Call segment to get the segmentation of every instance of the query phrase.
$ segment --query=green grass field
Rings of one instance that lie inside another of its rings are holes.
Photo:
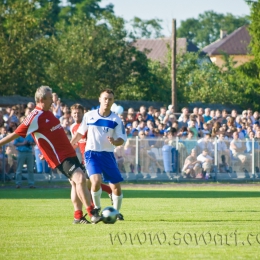
[[[1,207],[0,220],[0,259],[140,259],[260,259],[260,185],[204,185],[185,185],[181,184],[163,185],[144,186],[124,185],[124,197],[122,211],[126,221],[117,222],[113,225],[106,225],[102,223],[95,225],[72,225],[73,211],[69,198],[70,188],[55,188],[45,187],[34,190],[23,188],[19,190],[4,187],[0,187],[0,203]],[[103,207],[110,205],[110,199],[103,193],[102,203]]]

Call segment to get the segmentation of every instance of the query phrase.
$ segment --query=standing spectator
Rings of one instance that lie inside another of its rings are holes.
[[[208,133],[206,134],[205,134],[204,138],[200,139],[198,142],[198,147],[200,148],[199,151],[202,151],[206,149],[207,150],[209,155],[212,156],[213,156],[214,152],[214,146],[211,140],[211,135],[212,134]]]
[[[18,113],[19,115],[18,110],[16,106],[12,106],[11,110],[9,115],[8,122],[15,122],[17,125],[19,122],[18,115]]]
[[[240,140],[239,137],[238,133],[237,131],[233,133],[233,139],[230,143],[230,149],[234,158],[238,158],[241,164],[241,169],[239,170],[244,170],[246,169],[245,166],[247,163],[247,157],[245,153],[246,148],[245,143]]]
[[[230,150],[229,150],[227,145],[224,139],[225,136],[224,133],[219,133],[218,138],[216,144],[214,141],[214,145],[217,145],[218,156],[219,168],[220,172],[227,172],[228,170],[228,166],[230,166]]]
[[[186,148],[188,154],[190,154],[192,150],[192,149],[196,148],[197,144],[197,141],[195,137],[194,139],[194,133],[190,131],[188,131],[187,134],[187,138],[183,142]]]
[[[18,190],[21,186],[22,176],[23,165],[25,164],[27,165],[28,177],[28,184],[30,189],[34,189],[35,188],[34,183],[34,174],[33,170],[34,168],[34,164],[33,145],[35,144],[34,140],[31,135],[29,135],[25,137],[26,138],[19,136],[14,142],[15,147],[16,145],[16,149],[18,152],[17,162],[16,179],[16,187]]]
[[[61,105],[61,101],[57,94],[58,93],[52,93],[52,102],[53,100],[52,107],[52,111],[55,117],[59,119],[62,115]]]

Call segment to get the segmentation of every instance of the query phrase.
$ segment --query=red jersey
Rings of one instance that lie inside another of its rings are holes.
[[[17,135],[24,137],[30,134],[32,134],[33,137],[41,152],[51,168],[55,168],[64,161],[67,157],[75,157],[76,153],[71,144],[65,132],[60,124],[60,121],[55,117],[51,111],[45,111],[37,107],[24,119],[24,121],[18,127],[15,131]]]
[[[79,140],[77,144],[80,150],[80,151],[82,158],[84,164],[85,159],[84,161],[85,155],[84,157],[86,143],[87,141],[87,131],[83,137]],[[70,130],[73,137],[77,132],[78,129],[80,125],[80,123],[73,123],[70,128]]]

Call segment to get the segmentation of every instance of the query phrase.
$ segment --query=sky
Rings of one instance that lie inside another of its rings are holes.
[[[148,20],[156,18],[163,20],[161,24],[163,28],[162,34],[165,36],[171,36],[171,27],[172,19],[176,19],[176,26],[179,27],[181,21],[190,18],[198,18],[198,15],[203,13],[206,11],[212,10],[217,13],[225,14],[230,13],[236,16],[242,16],[250,14],[250,9],[244,0],[102,0],[100,4],[103,7],[111,3],[114,5],[114,11],[116,16],[122,17],[129,22],[133,17],[137,16],[143,20]]]

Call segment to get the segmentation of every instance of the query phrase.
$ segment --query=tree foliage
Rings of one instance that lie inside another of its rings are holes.
[[[254,1],[251,5],[251,14],[250,19],[251,17],[251,23],[249,27],[249,31],[252,38],[251,37],[251,42],[250,47],[251,45],[252,52],[254,56],[256,64],[260,70],[260,29],[259,31],[260,25],[260,1],[258,0],[256,1]]]
[[[69,0],[67,6],[60,5],[61,0],[30,0],[26,1],[14,0],[7,0],[0,3],[0,93],[6,95],[18,94],[24,96],[33,96],[36,88],[41,85],[50,85],[61,97],[97,99],[101,89],[108,87],[112,88],[116,93],[117,98],[123,100],[138,100],[161,101],[167,104],[171,103],[171,56],[169,51],[169,62],[165,64],[147,59],[145,53],[139,51],[127,40],[131,34],[133,38],[139,37],[143,38],[160,37],[160,21],[155,19],[146,21],[134,17],[133,24],[134,31],[126,31],[124,19],[115,16],[112,4],[100,9],[100,0]],[[203,56],[193,53],[186,53],[177,57],[177,94],[178,102],[187,103],[198,101],[209,103],[235,104],[243,106],[252,106],[259,109],[258,98],[260,93],[259,74],[260,61],[259,50],[259,6],[255,5],[252,15],[252,23],[250,30],[253,37],[252,48],[256,59],[237,68],[233,67],[233,60],[225,56],[226,64],[220,69]],[[186,21],[187,28],[194,28],[185,32],[191,40],[196,41],[202,45],[214,40],[218,32],[218,28],[214,27],[218,22],[231,20],[228,31],[246,21],[246,17],[236,22],[234,17],[216,14],[209,11],[200,17],[201,21],[195,19]],[[202,35],[202,27],[206,32]]]
[[[217,13],[213,11],[207,11],[202,14],[199,14],[198,18],[190,18],[184,21],[181,21],[180,27],[177,30],[177,37],[184,37],[188,39],[188,41],[192,42],[196,45],[201,48],[215,41],[220,38],[220,29],[227,31],[228,34],[232,32],[236,29],[244,25],[249,24],[249,18],[245,16],[246,17],[235,16],[229,13],[225,14],[227,15]]]

